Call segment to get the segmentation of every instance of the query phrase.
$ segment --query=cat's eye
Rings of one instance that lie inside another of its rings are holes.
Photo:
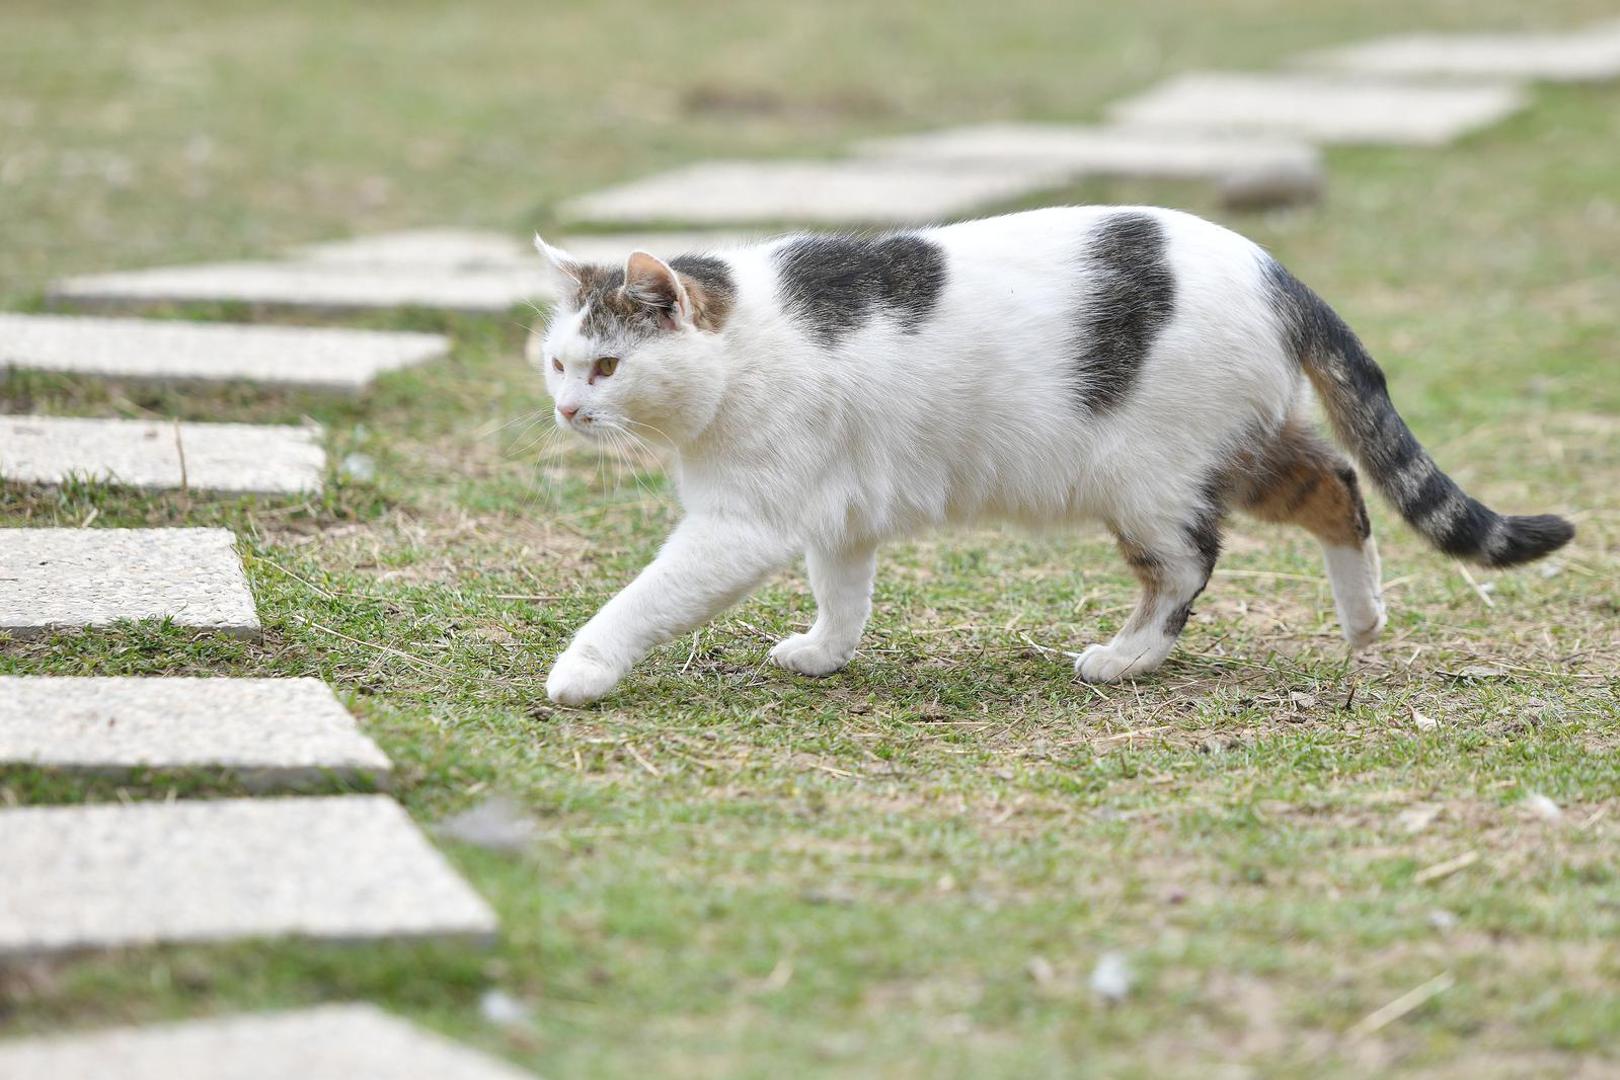
[[[619,363],[619,359],[615,357],[602,357],[595,362],[593,374],[602,377],[608,377],[614,374]]]
[[[553,370],[559,373],[564,372],[564,366],[560,358],[554,357],[551,362]]]

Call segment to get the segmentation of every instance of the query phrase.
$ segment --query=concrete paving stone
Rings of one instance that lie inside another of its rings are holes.
[[[462,1046],[365,1003],[337,1003],[281,1012],[237,1015],[172,1023],[71,1032],[0,1042],[0,1075],[9,1080],[346,1080],[400,1080],[414,1077],[435,1080],[533,1080],[531,1075],[496,1058]]]
[[[25,416],[0,416],[0,481],[58,485],[75,476],[149,490],[178,489],[224,493],[294,494],[321,491],[326,462],[320,427]]]
[[[1349,76],[1290,73],[1262,74],[1207,72],[1182,75],[1112,107],[1110,114],[1114,122],[1167,130],[1198,130],[1208,132],[1262,132],[1331,143],[1425,145],[1441,145],[1511,115],[1526,103],[1522,90],[1511,84],[1496,82],[1432,84]]]
[[[683,231],[582,234],[565,235],[554,243],[577,258],[590,262],[621,266],[632,251],[644,250],[667,260],[678,255],[720,251],[766,239],[771,235],[769,231],[711,230],[681,230]]]
[[[0,677],[0,764],[20,764],[68,772],[116,776],[143,769],[223,771],[256,790],[306,787],[330,779],[368,778],[385,782],[392,768],[386,755],[364,735],[325,682],[311,678],[139,677]]]
[[[46,291],[49,301],[63,305],[124,307],[144,304],[238,302],[261,308],[329,312],[416,307],[475,314],[501,313],[541,294],[544,286],[537,263],[533,270],[516,267],[464,269],[335,261],[266,261],[204,264],[81,276],[57,281]]]
[[[558,215],[567,221],[608,225],[650,224],[733,225],[908,225],[941,221],[1062,185],[1064,171],[1041,167],[949,168],[863,160],[844,161],[722,161],[697,164],[569,200],[558,207]]]
[[[75,528],[0,528],[0,630],[20,638],[40,636],[54,629],[105,625],[121,619],[172,618],[177,625],[256,639],[261,629],[231,531],[219,528],[123,529]]]
[[[451,229],[422,229],[365,236],[301,249],[300,255],[306,259],[358,265],[431,267],[437,269],[521,268],[524,272],[540,272],[544,266],[530,239],[520,239],[503,234]],[[729,230],[684,230],[680,231],[589,233],[547,237],[550,242],[587,262],[620,263],[635,249],[647,250],[664,257],[734,246],[765,235]]]
[[[1298,140],[1273,137],[1154,131],[1130,128],[1007,123],[969,126],[916,135],[870,140],[859,147],[863,153],[881,158],[948,165],[992,166],[1006,163],[1062,170],[1072,179],[1098,175],[1182,179],[1219,179],[1238,171],[1261,168],[1321,171],[1319,150]]]
[[[1472,78],[1520,78],[1562,82],[1600,81],[1620,78],[1620,19],[1565,33],[1412,34],[1378,39],[1351,46],[1306,55],[1300,62],[1306,66],[1382,76],[1430,76]]]
[[[352,394],[363,392],[380,373],[441,359],[449,353],[449,341],[444,335],[348,329],[242,325],[142,319],[0,313],[0,367],[64,372],[104,377],[159,382],[246,381],[286,388]]]
[[[500,232],[443,227],[414,229],[359,236],[301,247],[292,252],[295,258],[311,262],[354,265],[385,266],[395,265],[436,267],[455,270],[473,270],[486,267],[500,268],[532,262],[538,257],[532,245],[521,237]]]
[[[382,794],[12,808],[0,810],[0,882],[0,956],[40,956],[98,949],[280,937],[340,942],[439,937],[489,939],[497,929],[494,913],[432,846],[398,804]]]

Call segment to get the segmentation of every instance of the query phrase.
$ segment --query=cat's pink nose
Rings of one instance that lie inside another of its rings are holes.
[[[558,410],[565,420],[572,420],[579,410],[579,406],[574,405],[572,406],[559,406]]]

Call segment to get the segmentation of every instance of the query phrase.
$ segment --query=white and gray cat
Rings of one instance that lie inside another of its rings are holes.
[[[1414,528],[1444,553],[1498,568],[1534,559],[1566,544],[1574,528],[1559,516],[1502,517],[1461,491],[1428,456],[1392,406],[1381,371],[1339,316],[1253,242],[1189,214],[1150,208],[1049,208],[937,228],[875,235],[797,235],[669,261],[636,251],[622,268],[586,265],[538,241],[560,276],[565,298],[529,347],[554,402],[556,423],[590,440],[620,429],[667,447],[684,516],[653,562],[580,629],[549,672],[551,700],[576,705],[605,696],[648,650],[712,618],[802,553],[819,612],[811,629],[778,642],[770,658],[791,672],[826,676],[851,660],[869,613],[879,544],[946,523],[996,518],[1043,525],[1093,519],[1112,530],[1144,593],[1114,640],[1086,648],[1075,665],[1082,679],[1109,682],[1151,672],[1166,658],[1213,570],[1228,509],[1302,526],[1321,541],[1342,632],[1353,649],[1373,641],[1385,622],[1378,557],[1354,468],[1312,429],[1306,398],[1312,386],[1340,440]]]

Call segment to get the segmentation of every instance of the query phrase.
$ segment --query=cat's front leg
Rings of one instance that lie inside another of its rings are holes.
[[[806,554],[807,569],[818,610],[816,619],[809,632],[786,637],[773,648],[770,658],[782,668],[808,676],[823,676],[841,670],[851,659],[870,613],[876,562],[876,544],[868,544],[837,550],[810,548]]]
[[[604,696],[650,649],[703,623],[740,599],[791,556],[794,546],[773,532],[745,521],[693,515],[680,522],[653,562],[582,627],[553,666],[547,680],[547,697],[560,704],[580,705]]]

